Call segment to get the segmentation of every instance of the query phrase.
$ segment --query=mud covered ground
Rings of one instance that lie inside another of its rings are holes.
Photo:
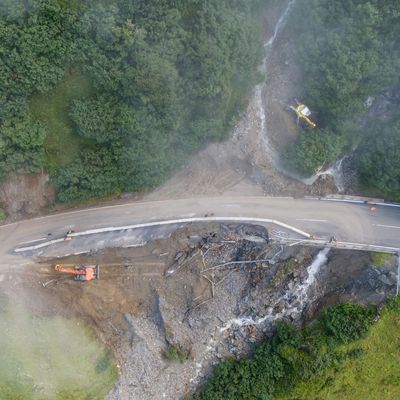
[[[301,247],[285,247],[269,242],[268,232],[262,227],[242,225],[196,224],[180,229],[168,239],[154,241],[140,248],[107,250],[87,256],[56,260],[64,265],[73,265],[77,263],[98,263],[101,267],[99,280],[86,283],[76,282],[68,275],[60,275],[54,271],[54,261],[42,260],[29,271],[6,271],[0,277],[0,293],[10,298],[24,296],[31,299],[29,313],[39,316],[60,316],[80,319],[93,328],[100,339],[112,350],[119,368],[119,379],[108,399],[179,399],[195,390],[209,373],[217,361],[229,357],[237,357],[251,350],[252,343],[263,338],[269,331],[274,320],[282,318],[297,322],[310,318],[324,306],[344,301],[366,304],[383,302],[395,289],[396,273],[394,264],[389,260],[384,268],[372,268],[369,253],[318,250]],[[181,362],[166,359],[167,349],[174,349],[187,360]],[[244,265],[240,261],[262,260]],[[221,265],[233,261],[237,263]]]

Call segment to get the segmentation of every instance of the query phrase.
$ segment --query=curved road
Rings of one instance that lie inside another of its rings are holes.
[[[237,217],[274,219],[290,225],[321,238],[329,238],[334,234],[338,240],[351,242],[400,248],[400,208],[380,206],[373,214],[365,204],[360,204],[314,200],[283,198],[253,197],[220,197],[216,198],[205,198],[170,200],[149,202],[136,202],[127,204],[80,210],[21,221],[13,224],[0,226],[0,255],[3,265],[11,265],[26,264],[26,259],[11,253],[13,249],[25,243],[46,237],[50,231],[53,237],[61,237],[71,228],[77,232],[91,229],[173,219],[193,217],[202,217],[206,214],[218,217]]]

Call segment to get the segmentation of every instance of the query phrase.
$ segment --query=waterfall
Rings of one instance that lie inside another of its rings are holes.
[[[263,317],[255,319],[251,317],[241,317],[230,320],[224,326],[220,328],[220,332],[226,331],[234,326],[239,327],[251,325],[261,325],[265,323],[269,324],[274,321],[289,315],[293,316],[297,316],[301,314],[310,301],[309,294],[309,290],[315,282],[316,276],[320,269],[327,261],[327,255],[330,249],[326,248],[319,252],[313,261],[307,269],[307,277],[305,281],[292,290],[288,290],[280,297],[279,297],[269,309],[267,314]],[[283,301],[289,305],[280,312],[274,314],[274,308]]]

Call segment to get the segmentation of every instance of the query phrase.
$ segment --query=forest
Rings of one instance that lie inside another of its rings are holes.
[[[256,82],[261,80],[256,68],[262,58],[260,10],[266,3],[260,0],[151,0],[147,1],[111,0],[82,1],[52,0],[3,0],[0,4],[0,86],[0,182],[10,173],[29,173],[48,170],[60,202],[76,202],[123,192],[147,190],[160,184],[206,143],[226,139]],[[400,199],[400,158],[395,150],[398,140],[400,103],[390,117],[368,117],[367,99],[399,87],[400,47],[400,3],[393,0],[297,0],[287,25],[296,50],[295,58],[304,76],[302,97],[316,114],[318,129],[304,130],[297,141],[288,147],[282,157],[287,168],[306,176],[349,153],[353,154],[353,168],[358,171],[363,190],[376,191],[389,199]]]
[[[158,185],[205,143],[226,138],[251,89],[259,78],[256,67],[261,58],[261,20],[258,16],[262,0],[137,0],[87,1],[49,0],[7,0],[0,2],[1,93],[0,98],[0,181],[10,172],[23,173],[47,169],[57,190],[59,202],[73,202],[128,191],[139,191]]]
[[[295,57],[302,69],[303,81],[303,98],[315,113],[319,127],[311,131],[305,129],[296,143],[288,147],[283,158],[288,167],[306,176],[312,174],[321,167],[356,149],[354,156],[354,167],[359,171],[363,184],[379,189],[384,194],[392,198],[400,198],[400,159],[394,148],[399,139],[398,123],[395,117],[380,118],[376,116],[367,116],[368,107],[367,100],[393,88],[399,90],[400,47],[397,42],[400,35],[400,2],[393,0],[353,0],[349,1],[335,0],[298,0],[288,25],[297,50]],[[375,152],[375,145],[379,150],[379,155],[386,154],[385,160],[381,160]],[[400,108],[399,103],[394,113],[398,115]]]

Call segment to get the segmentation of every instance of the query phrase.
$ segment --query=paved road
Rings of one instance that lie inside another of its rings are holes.
[[[201,217],[208,213],[220,217],[233,217],[266,218],[278,220],[321,238],[328,238],[334,235],[340,240],[367,244],[391,246],[400,248],[400,208],[392,207],[381,207],[373,214],[365,204],[341,203],[313,200],[282,198],[250,197],[218,197],[159,201],[151,202],[138,202],[121,205],[81,210],[22,221],[11,225],[0,226],[0,257],[3,265],[16,265],[26,263],[26,259],[13,255],[11,250],[25,242],[29,242],[46,237],[48,233],[52,233],[52,237],[60,237],[71,228],[75,231],[161,220],[192,217]]]

